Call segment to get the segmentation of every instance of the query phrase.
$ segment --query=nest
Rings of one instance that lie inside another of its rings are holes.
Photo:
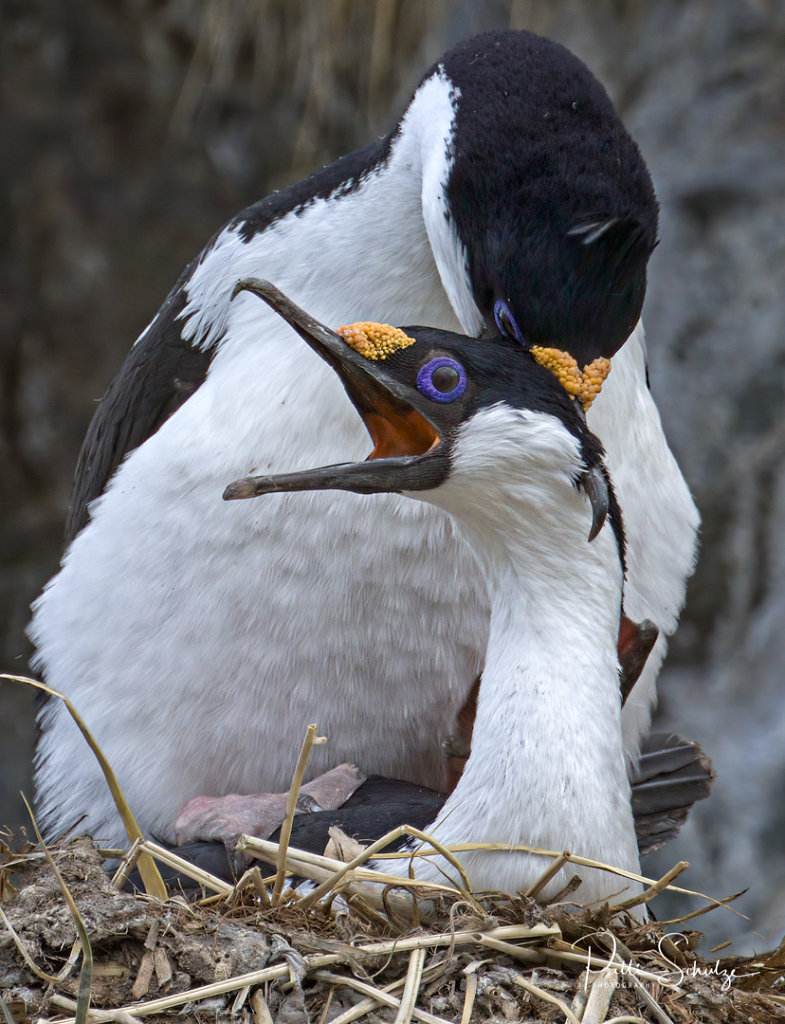
[[[40,841],[15,852],[9,838],[0,844],[0,1010],[7,1024],[34,1018],[41,1024],[117,1021],[126,1024],[147,1019],[299,1024],[348,1024],[353,1021],[437,1024],[478,1021],[557,1021],[571,1024],[785,1022],[785,943],[764,957],[706,960],[695,952],[701,936],[686,923],[735,899],[717,901],[673,884],[688,864],[682,861],[657,881],[563,852],[515,848],[542,856],[548,866],[524,894],[473,893],[456,853],[477,846],[505,857],[510,847],[484,843],[445,848],[432,837],[404,825],[364,848],[335,829],[323,857],[288,846],[298,794],[313,744],[325,741],[309,726],[291,786],[279,844],[243,835],[236,846],[252,866],[232,885],[197,868],[143,837],[105,758],[71,703],[62,698],[101,766],[132,844],[127,851],[101,850],[89,839],[73,839],[50,850]],[[636,897],[582,908],[573,898],[581,880],[576,875],[547,906],[536,898],[572,863],[611,872],[623,892],[631,878],[647,887]],[[384,848],[404,834],[420,842],[410,857],[444,857],[455,877],[438,886],[384,873]],[[677,920],[649,922],[645,906],[664,889],[700,898],[704,906]],[[192,892],[169,892],[158,865],[174,868]],[[31,679],[3,675],[58,697],[62,695]],[[141,879],[141,891],[124,891],[134,868]],[[275,873],[266,879],[256,861],[275,866]],[[105,863],[120,860],[111,877]]]
[[[233,886],[193,869],[150,842],[137,843],[113,879],[104,867],[108,855],[87,839],[76,839],[50,851],[30,844],[19,854],[4,845],[0,870],[0,991],[6,1020],[79,1021],[200,1020],[340,1024],[362,1020],[373,1022],[567,1021],[573,1024],[754,1021],[758,1024],[785,1020],[785,996],[780,995],[785,962],[782,949],[762,958],[706,961],[695,952],[701,933],[689,930],[687,920],[641,923],[622,905],[580,909],[564,903],[543,906],[531,896],[466,893],[457,888],[414,885],[402,890],[369,881],[375,872],[292,850],[284,851],[288,868],[316,875],[329,870],[333,881],[305,894],[284,888],[276,905],[269,894],[276,876],[265,879],[255,865]],[[197,900],[171,895],[166,901],[118,889],[129,866],[141,853],[178,865],[202,886]],[[277,844],[265,843],[260,854],[267,861],[283,855]]]

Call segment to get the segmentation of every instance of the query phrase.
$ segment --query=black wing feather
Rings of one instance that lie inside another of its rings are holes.
[[[104,489],[125,456],[147,440],[204,382],[216,344],[207,349],[198,348],[182,338],[182,322],[177,319],[186,304],[185,283],[190,275],[192,263],[169,295],[146,334],[131,350],[100,402],[88,429],[77,464],[71,503],[66,523],[65,540],[68,545],[89,520],[88,506]]]

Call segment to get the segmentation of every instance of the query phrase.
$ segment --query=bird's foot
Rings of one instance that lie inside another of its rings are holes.
[[[226,848],[230,861],[237,867],[236,846],[240,835],[247,834],[266,839],[278,829],[284,819],[288,793],[266,793],[249,795],[230,794],[219,797],[200,796],[192,799],[182,808],[175,822],[174,831],[178,846],[204,841],[222,843]],[[295,814],[338,809],[364,781],[365,777],[355,765],[344,763],[301,786]]]

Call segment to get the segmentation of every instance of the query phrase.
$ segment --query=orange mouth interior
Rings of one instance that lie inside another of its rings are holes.
[[[361,413],[374,445],[368,460],[399,456],[412,456],[421,455],[438,444],[440,437],[429,422],[414,409],[402,411],[388,407],[383,411],[375,410]]]

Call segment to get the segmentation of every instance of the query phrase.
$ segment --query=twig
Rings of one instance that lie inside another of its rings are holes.
[[[199,884],[224,896],[228,896],[233,893],[234,887],[216,876],[200,868],[169,850],[149,840],[142,840],[140,845],[142,849],[148,852],[151,856],[195,881]]]
[[[541,891],[555,876],[560,871],[564,864],[570,860],[571,855],[569,851],[564,851],[560,856],[556,858],[552,865],[546,869],[532,885],[524,892],[524,896],[531,898],[536,897]]]
[[[481,944],[486,947],[520,960],[537,965],[540,965],[545,962],[546,954],[538,950],[534,950],[519,946],[513,944],[487,935],[482,936]],[[480,942],[480,934],[478,934],[478,942]]]
[[[422,947],[411,951],[405,983],[400,1004],[393,1024],[410,1024],[415,1009],[415,1005],[420,985],[425,957],[425,951]]]
[[[466,985],[462,1015],[461,1020],[461,1024],[469,1024],[476,996],[478,985],[477,966],[469,972],[468,968],[463,971],[466,977]]]
[[[353,868],[351,872],[351,877],[344,882],[342,888],[351,893],[361,895],[369,904],[377,909],[385,909],[385,900],[389,901],[403,920],[409,920],[412,912],[412,906],[406,898],[393,894],[384,895],[379,886],[391,886],[413,889],[418,892],[444,893],[454,897],[459,895],[457,890],[434,883],[423,883],[366,868]],[[320,883],[332,880],[337,873],[347,874],[342,870],[348,866],[343,862],[289,847],[286,862],[288,869],[292,872]],[[237,847],[269,863],[277,864],[279,853],[278,844],[244,835],[239,838]],[[379,885],[363,884],[372,882]]]
[[[256,988],[252,993],[250,999],[251,1006],[254,1016],[255,1024],[274,1024],[274,1022],[268,1006],[263,994],[261,988]]]
[[[319,971],[315,976],[334,985],[348,987],[368,996],[374,1003],[365,1009],[364,1014],[374,1009],[379,1003],[399,1011],[402,1001],[389,994],[389,990],[405,983],[408,974],[396,982],[394,986],[389,986],[382,989],[353,977],[336,974],[332,972]],[[448,1024],[445,1020],[417,1008],[413,1008],[411,1016],[425,1024]],[[334,1019],[330,1024],[345,1024],[361,1015],[356,1012],[360,1009],[359,1004],[346,1013]]]
[[[128,850],[121,858],[121,860],[112,878],[111,883],[117,890],[122,890],[127,882],[132,870],[135,866],[139,856],[142,840],[141,838],[137,838],[133,842]]]
[[[91,1021],[109,1021],[118,1019],[114,1015],[120,1012],[132,1014],[137,1017],[149,1016],[192,1002],[196,1002],[236,991],[247,986],[254,986],[281,978],[289,978],[290,968],[288,962],[255,971],[145,1002],[130,1004],[116,1010],[106,1011],[94,1009],[91,1014]],[[322,954],[304,959],[306,967],[310,969],[327,966],[339,962],[344,958],[341,954]],[[56,1024],[77,1024],[76,1018],[69,1018]]]
[[[241,878],[237,881],[233,888],[228,901],[230,905],[236,905],[242,892],[248,887],[252,887],[256,895],[264,906],[271,906],[270,894],[265,884],[258,866],[253,866],[245,871]]]
[[[585,954],[575,951],[568,943],[557,940],[552,940],[548,948],[548,956],[553,959],[569,961],[600,969],[608,967],[619,967],[619,962]],[[660,984],[678,993],[682,991],[677,985],[666,980],[665,976],[652,973],[631,964],[624,964],[623,968],[625,976],[636,976],[644,980]]]
[[[603,1024],[608,1012],[611,1000],[619,982],[619,971],[612,967],[604,969],[594,980],[591,986],[588,999],[581,1018],[581,1024]]]
[[[686,861],[680,861],[667,872],[660,879],[650,886],[642,893],[616,904],[609,909],[613,913],[628,909],[641,904],[645,904],[670,886],[671,881],[690,867],[690,863]]]
[[[301,786],[312,748],[316,744],[322,744],[326,742],[326,737],[317,737],[317,724],[310,724],[307,729],[292,780],[286,805],[285,814],[280,830],[279,855],[275,882],[272,895],[272,904],[276,905],[280,902],[286,870],[286,855],[291,835],[292,825]]]
[[[510,978],[513,982],[541,1000],[551,1004],[557,1006],[571,1024],[581,1024],[566,1003],[546,991],[533,983],[521,975],[516,973]]]
[[[93,1024],[104,1021],[115,1022],[115,1024],[140,1024],[140,1020],[125,1009],[105,1009],[99,1010],[91,1009],[88,1013],[88,1024]],[[53,994],[49,1000],[51,1004],[63,1009],[74,1011],[77,1006],[76,1001],[68,997],[58,994]],[[37,1024],[48,1024],[42,1020],[37,1020]],[[56,1024],[60,1024],[59,1020]]]
[[[514,845],[499,843],[468,843],[450,844],[449,849],[452,853],[457,853],[481,850],[488,852],[513,853],[522,852],[545,857],[558,858],[565,856],[565,851],[555,851],[522,845]],[[646,877],[636,873],[574,854],[568,853],[567,862],[604,871],[649,886],[656,885],[659,880]],[[718,906],[724,906],[738,895],[720,900],[700,892],[673,885],[666,885],[667,890],[678,894],[696,897],[707,901],[711,906],[706,910],[710,910]],[[409,858],[422,857],[432,857],[436,855],[433,851],[419,850],[406,854]],[[384,860],[400,857],[399,853],[385,854],[377,854],[376,859]],[[747,918],[734,908],[728,907],[736,916]]]
[[[7,1005],[0,995],[0,1009],[2,1012],[6,1024],[16,1024],[16,1023]]]
[[[532,927],[517,924],[498,926],[483,933],[473,929],[414,936],[355,945],[352,953],[359,958],[364,955],[389,957],[395,953],[455,945],[486,944],[488,938],[504,940],[541,940],[560,933],[558,927],[539,924]],[[288,963],[276,965],[157,999],[128,1005],[119,1009],[139,1017],[161,1012],[191,1002],[195,1002],[289,976],[290,970]],[[303,958],[303,964],[307,973],[345,961],[346,952],[308,956]],[[114,1019],[105,1016],[103,1010],[93,1010],[91,1019],[98,1021]],[[439,1020],[417,1009],[413,1014],[419,1021],[428,1018],[431,1022]],[[77,1024],[72,1018],[57,1024]],[[548,955],[554,955],[549,948]]]
[[[607,934],[599,937],[607,949],[610,945],[610,956],[613,963],[617,965],[617,970],[622,970],[642,1000],[661,1024],[675,1024],[672,1020],[658,1004],[640,980],[629,970],[632,953],[618,937]]]
[[[302,897],[299,903],[301,909],[307,909],[333,888],[348,874],[376,855],[392,842],[406,835],[412,836],[430,844],[434,850],[447,859],[459,871],[467,891],[455,890],[474,904],[469,892],[469,881],[461,864],[454,855],[426,833],[407,825],[400,825],[368,846],[349,862],[336,862],[341,865],[331,876],[323,881],[316,889]],[[397,876],[388,875],[386,884],[396,884]],[[399,859],[410,855],[396,852],[393,856]],[[417,884],[430,884],[421,882]]]
[[[331,1024],[349,1024],[377,1008],[382,1001],[371,995],[336,1017],[332,1019]],[[356,988],[355,983],[362,985],[357,979],[351,978],[325,971],[318,971],[314,976],[318,979],[336,985],[344,985],[351,988]],[[390,995],[396,988],[402,987],[405,982],[405,976],[373,991]],[[398,1004],[398,1000],[394,1000],[394,1005]],[[369,985],[368,988],[372,989],[375,987]]]
[[[714,910],[718,906],[724,906],[730,903],[746,893],[749,890],[746,888],[719,900],[712,901],[709,906],[704,907],[674,919],[658,922],[662,925],[680,924],[695,917],[704,915]],[[749,920],[748,916],[734,909],[736,908],[728,908],[745,920]]]
[[[674,1024],[672,1019],[660,1006],[656,1001],[643,983],[635,975],[630,973],[627,965],[625,968],[625,977],[629,979],[641,999],[660,1023],[661,1024]]]

